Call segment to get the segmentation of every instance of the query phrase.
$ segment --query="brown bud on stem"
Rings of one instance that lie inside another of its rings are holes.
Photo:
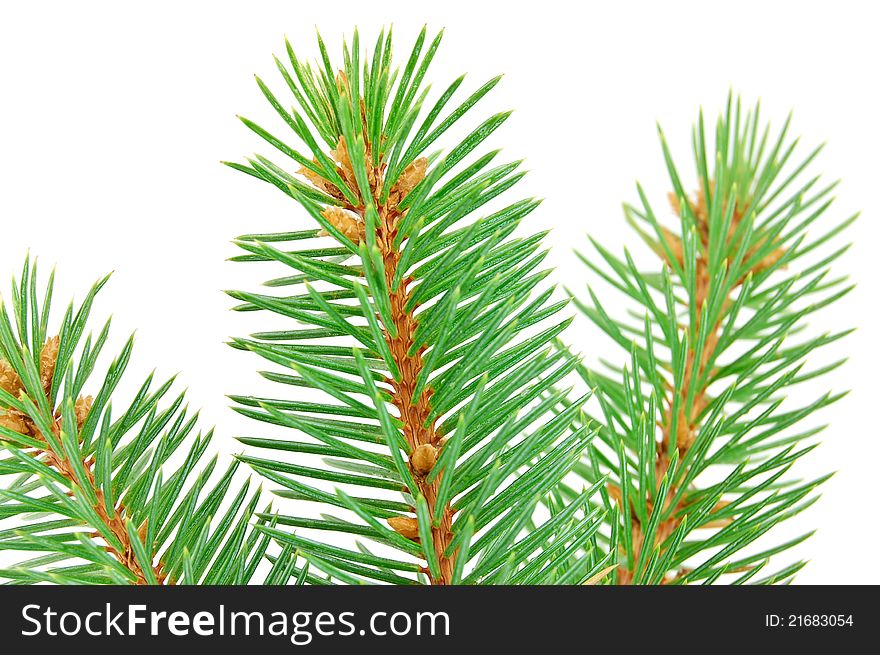
[[[431,471],[438,457],[438,451],[432,444],[421,444],[415,449],[410,457],[410,462],[414,471],[420,475],[425,475]]]
[[[298,173],[303,175],[314,186],[320,190],[331,194],[335,187],[320,175],[309,168],[301,167],[298,171]]]
[[[50,390],[56,366],[60,341],[59,337],[55,336],[47,340],[41,349],[40,358],[40,382],[46,394]],[[16,398],[24,389],[24,385],[16,372],[9,363],[4,360],[0,359],[0,388]]]
[[[84,397],[79,397],[75,403],[74,410],[77,426],[79,428],[81,428],[85,421],[91,408],[93,401],[93,396],[86,396]]]
[[[365,239],[365,228],[364,224],[352,216],[352,214],[339,207],[333,206],[329,206],[321,213],[328,221],[347,238],[355,244],[358,244]],[[318,236],[325,236],[330,235],[326,230],[320,230]]]
[[[419,535],[419,530],[417,518],[408,517],[398,516],[400,517],[390,517],[387,521],[391,528],[405,538],[410,539],[417,539]]]
[[[418,158],[405,168],[392,188],[389,195],[389,201],[396,204],[403,200],[425,177],[428,165],[428,158]]]
[[[0,359],[0,389],[17,398],[22,388],[22,383],[19,377],[12,367],[4,360]]]
[[[53,378],[57,362],[60,340],[58,335],[49,339],[44,345],[41,351],[40,360],[40,379],[44,390],[48,393],[51,388]]]
[[[338,164],[337,172],[341,175],[347,186],[357,195],[359,187],[347,146],[345,138],[341,135],[336,147],[331,153],[334,159]]]
[[[27,435],[30,433],[29,425],[22,417],[15,413],[8,413],[6,414],[0,415],[0,427],[20,434]]]

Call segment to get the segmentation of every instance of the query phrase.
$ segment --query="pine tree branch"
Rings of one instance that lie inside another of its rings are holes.
[[[292,271],[265,284],[272,289],[295,288],[286,295],[232,291],[239,311],[269,311],[304,325],[252,335],[232,342],[288,370],[262,372],[269,381],[324,393],[327,403],[233,395],[239,413],[270,424],[291,428],[313,441],[244,437],[246,444],[295,457],[325,456],[322,467],[268,457],[241,457],[289,497],[324,504],[356,515],[354,521],[325,513],[318,519],[286,515],[277,518],[281,525],[358,535],[398,552],[399,559],[376,560],[363,543],[354,551],[281,530],[271,532],[278,542],[295,547],[316,568],[345,583],[518,584],[585,581],[608,564],[598,557],[573,558],[574,551],[590,552],[599,518],[581,498],[571,513],[559,512],[543,524],[542,540],[531,540],[525,529],[537,500],[548,495],[574,464],[593,432],[585,427],[569,430],[584,399],[555,419],[542,395],[576,366],[575,357],[551,351],[552,342],[570,321],[543,326],[567,304],[551,301],[552,289],[531,295],[548,273],[540,270],[542,233],[521,239],[512,236],[520,221],[539,204],[525,199],[476,219],[471,216],[521,179],[517,163],[489,167],[497,150],[468,163],[467,157],[508,118],[509,111],[491,116],[447,152],[424,156],[427,148],[480,101],[499,80],[490,80],[452,111],[444,110],[463,80],[455,80],[429,110],[421,83],[440,42],[439,34],[429,45],[423,29],[404,67],[391,69],[391,34],[380,33],[371,57],[360,49],[358,32],[343,47],[344,65],[335,71],[319,35],[320,60],[313,66],[302,63],[287,43],[288,66],[275,60],[300,109],[288,110],[259,78],[261,93],[308,151],[303,153],[249,119],[241,119],[249,129],[298,165],[297,178],[260,154],[232,167],[275,186],[303,206],[319,228],[240,237],[237,261],[282,263]],[[328,491],[301,478],[378,491],[400,490],[402,499]]]
[[[761,250],[762,243],[755,244],[744,259],[749,263],[744,274],[736,280],[724,298],[720,315],[711,321],[711,327],[703,331],[699,320],[707,314],[711,288],[709,222],[706,198],[711,197],[716,190],[712,188],[701,188],[693,200],[688,200],[690,213],[696,221],[696,232],[701,244],[695,264],[696,285],[684,317],[695,315],[697,319],[691,327],[687,320],[677,324],[677,329],[687,332],[692,344],[703,338],[703,346],[699,355],[695,349],[688,349],[685,357],[684,374],[680,384],[681,396],[689,400],[677,407],[672,390],[664,397],[665,408],[661,425],[661,443],[656,453],[655,480],[662,481],[669,468],[671,453],[676,452],[679,459],[684,459],[700,428],[701,418],[708,403],[706,397],[712,374],[708,365],[716,359],[718,342],[725,317],[731,305],[731,299],[746,280],[772,267],[784,254],[784,249],[778,247],[754,262],[753,254]],[[642,529],[638,516],[633,516],[633,558],[637,566],[646,549],[650,554],[672,536],[686,514],[687,505],[682,498],[675,507],[668,508],[668,517],[660,520],[651,544],[645,549],[642,543]],[[750,210],[747,199],[743,205],[733,203],[732,218],[727,235],[722,237],[724,250],[737,249],[742,245],[742,233],[737,229]],[[667,230],[663,235],[675,259],[673,264],[664,249],[657,248],[658,254],[669,267],[676,265],[683,270],[685,266],[682,239]],[[634,571],[624,568],[619,571],[619,584],[631,584],[634,578]],[[682,213],[681,205],[674,193],[670,193],[670,204],[677,215]],[[732,519],[719,519],[705,524],[705,528],[717,528],[728,524]],[[678,487],[673,481],[667,494],[670,499],[682,496]],[[613,486],[609,491],[619,500],[620,490]],[[682,574],[674,570],[672,580],[678,580]],[[727,208],[722,205],[721,213],[727,214]],[[723,509],[724,503],[720,502],[716,509]],[[679,473],[686,475],[686,469]]]
[[[446,554],[452,542],[452,509],[448,504],[437,506],[437,496],[442,478],[442,472],[428,482],[428,477],[443,448],[442,438],[436,431],[436,418],[432,418],[431,389],[418,384],[424,372],[423,354],[426,348],[416,344],[417,319],[415,315],[421,304],[414,301],[412,286],[415,280],[401,271],[401,253],[398,241],[400,224],[406,213],[399,202],[423,181],[428,162],[425,158],[416,159],[403,172],[396,182],[390,183],[384,178],[387,167],[380,153],[377,166],[373,165],[372,144],[366,141],[364,157],[358,168],[366,171],[370,196],[366,201],[356,191],[358,203],[354,206],[336,185],[305,168],[301,170],[316,186],[341,202],[344,210],[333,207],[324,210],[323,217],[344,236],[359,245],[366,242],[366,206],[375,207],[378,215],[375,231],[375,243],[381,256],[390,309],[390,325],[382,327],[382,334],[398,374],[385,380],[391,388],[390,401],[396,407],[409,454],[409,470],[419,489],[403,491],[424,497],[432,523],[431,536],[440,575],[436,578],[429,569],[423,570],[433,585],[451,583],[455,562],[455,551]],[[338,135],[339,140],[333,154],[338,166],[338,179],[345,180],[351,188],[357,188],[356,174],[347,150],[344,135]],[[390,521],[391,526],[406,538],[418,539],[418,520],[399,517]],[[343,97],[347,90],[345,76],[340,72],[336,82]],[[382,320],[381,314],[376,314],[377,322]]]
[[[150,375],[127,406],[114,393],[127,367],[133,343],[130,338],[92,395],[84,392],[109,335],[109,322],[96,337],[85,334],[92,304],[107,278],[94,285],[78,309],[70,304],[56,337],[48,338],[54,274],[39,299],[36,263],[26,259],[19,285],[14,282],[10,306],[0,303],[0,444],[10,456],[0,461],[0,552],[45,553],[0,570],[0,577],[20,583],[103,584],[244,584],[253,579],[272,541],[258,531],[273,521],[259,518],[255,527],[249,526],[261,494],[246,481],[234,496],[228,495],[237,467],[231,466],[219,481],[208,484],[217,459],[196,470],[212,437],[210,433],[189,439],[198,418],[187,414],[181,395],[164,408],[160,404],[172,385],[171,380],[155,388]],[[274,558],[266,582],[283,585],[292,575],[308,581],[308,565],[298,567],[295,552],[287,550]],[[191,446],[176,469],[167,463],[187,440]],[[117,419],[112,417],[111,400],[125,409]]]
[[[94,479],[94,458],[73,460],[65,450],[56,451],[51,443],[62,443],[61,412],[55,411],[51,425],[54,439],[46,439],[32,420],[25,414],[9,409],[0,419],[0,426],[31,437],[41,444],[29,451],[28,456],[54,469],[68,481],[70,488],[78,490],[84,497],[92,499],[91,507],[105,528],[114,538],[106,548],[132,575],[138,585],[146,585],[150,579],[162,585],[166,577],[161,562],[152,566],[149,572],[142,569],[123,517],[127,512],[122,502],[108,508],[103,491]],[[50,403],[59,344],[59,336],[54,336],[43,345],[40,356],[40,377],[46,403]],[[12,367],[4,360],[0,360],[0,388],[14,397],[24,392],[24,385]],[[93,402],[92,396],[78,398],[73,409],[77,426],[81,429]],[[37,406],[37,401],[31,397],[30,402]],[[94,535],[100,537],[102,530]]]
[[[394,246],[402,213],[398,205],[379,205],[380,222],[375,236],[383,260],[387,287],[392,290],[389,295],[392,322],[397,335],[391,336],[386,328],[384,335],[396,367],[400,374],[399,380],[388,380],[393,388],[392,402],[397,409],[403,425],[403,433],[410,451],[409,464],[413,478],[419,487],[418,493],[426,499],[429,516],[432,520],[432,540],[441,576],[436,580],[430,571],[426,572],[433,584],[447,584],[451,583],[455,562],[455,552],[447,553],[452,541],[452,511],[449,505],[437,506],[437,498],[442,479],[442,471],[430,483],[426,480],[442,451],[443,444],[436,430],[436,418],[432,418],[431,389],[427,387],[416,396],[416,389],[423,372],[423,347],[416,346],[415,335],[419,323],[414,315],[420,304],[410,302],[412,295],[410,288],[411,279],[406,279],[394,289],[400,263],[400,250]],[[418,160],[412,164],[412,172],[405,171],[403,177],[407,185],[415,186],[420,181],[417,171],[426,160]],[[398,189],[393,189],[389,197],[393,198],[403,196]],[[374,202],[379,199],[374,194]]]
[[[768,584],[790,580],[802,563],[761,579],[753,578],[769,557],[798,545],[805,537],[734,560],[732,555],[756,542],[774,526],[807,508],[815,500],[814,491],[828,476],[806,482],[786,480],[789,467],[813,448],[809,441],[821,428],[794,427],[844,395],[827,393],[810,404],[785,411],[781,394],[790,386],[810,381],[836,368],[841,361],[802,372],[814,352],[847,334],[805,336],[805,318],[847,294],[846,278],[830,279],[830,265],[846,251],[846,246],[826,255],[818,249],[841,233],[856,217],[835,224],[812,240],[806,233],[829,208],[832,185],[816,190],[818,177],[799,183],[799,177],[819,152],[818,148],[784,174],[797,142],[787,143],[788,122],[774,138],[760,125],[758,108],[744,113],[732,98],[716,126],[714,150],[708,146],[702,114],[694,130],[693,145],[699,191],[690,199],[661,132],[661,143],[673,190],[669,197],[680,227],[677,231],[663,225],[639,186],[641,208],[625,206],[627,220],[663,263],[660,273],[643,271],[627,250],[621,259],[593,241],[598,258],[579,257],[593,272],[640,306],[629,317],[645,316],[641,325],[611,317],[591,289],[591,304],[575,300],[580,310],[631,355],[626,367],[608,365],[608,375],[578,365],[580,376],[597,391],[602,418],[595,417],[601,442],[576,469],[589,481],[610,476],[602,501],[612,519],[607,529],[609,549],[620,561],[610,580],[619,584],[656,584],[709,583],[740,573],[735,583]],[[801,342],[785,348],[783,341],[797,333]]]

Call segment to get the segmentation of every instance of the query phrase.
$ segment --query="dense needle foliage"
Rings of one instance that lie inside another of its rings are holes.
[[[134,346],[131,338],[104,371],[99,373],[99,359],[109,336],[109,320],[96,335],[86,333],[93,300],[108,278],[96,282],[76,309],[71,302],[57,326],[50,317],[54,272],[44,289],[39,286],[36,263],[26,259],[19,283],[13,280],[10,305],[0,304],[0,485],[0,551],[16,551],[26,559],[0,570],[0,577],[15,583],[110,584],[245,584],[252,580],[271,540],[250,526],[260,495],[246,480],[236,491],[232,488],[237,462],[211,483],[216,458],[203,462],[212,434],[194,434],[198,417],[187,412],[182,394],[168,399],[173,380],[155,384],[150,374],[130,401],[123,403],[117,392]],[[286,584],[295,566],[295,558],[289,548],[271,565],[266,583]]]
[[[577,302],[582,311],[629,354],[628,364],[593,371],[579,365],[577,369],[599,398],[599,439],[577,470],[588,480],[610,479],[601,496],[612,520],[606,531],[618,566],[608,580],[617,584],[788,582],[803,565],[800,561],[771,573],[764,570],[770,557],[798,544],[809,534],[781,543],[756,542],[772,528],[814,503],[817,488],[828,476],[805,481],[788,474],[793,464],[816,446],[813,438],[823,427],[813,415],[843,396],[823,386],[822,375],[843,363],[822,358],[822,348],[848,333],[818,334],[806,324],[813,313],[835,302],[851,289],[844,277],[833,277],[830,266],[848,247],[832,244],[856,216],[842,221],[827,217],[833,187],[804,174],[821,147],[799,160],[795,156],[797,141],[788,140],[789,121],[777,133],[761,123],[758,106],[746,113],[732,97],[715,128],[714,145],[707,140],[702,113],[692,135],[697,191],[691,195],[661,132],[662,150],[671,183],[672,222],[666,221],[639,186],[639,205],[624,207],[627,220],[659,260],[652,266],[626,251],[620,258],[594,241],[595,255],[580,257],[593,273],[625,298],[631,308],[626,316],[612,317],[591,289],[589,302]],[[809,392],[811,401],[798,403]]]
[[[499,77],[457,99],[464,75],[436,94],[424,81],[441,41],[422,30],[401,66],[393,64],[391,30],[365,49],[356,30],[335,67],[320,36],[316,63],[300,60],[289,43],[276,65],[286,89],[278,96],[258,77],[257,85],[277,115],[273,131],[243,117],[242,122],[284,158],[279,164],[262,154],[228,166],[279,189],[299,207],[290,231],[241,235],[236,261],[262,263],[274,275],[261,290],[230,291],[239,311],[261,313],[267,329],[231,343],[271,364],[261,374],[277,388],[276,396],[233,395],[236,411],[275,431],[239,437],[247,449],[222,473],[207,455],[212,433],[202,434],[171,380],[155,384],[151,374],[127,402],[118,390],[132,352],[131,338],[109,365],[102,365],[110,322],[88,335],[89,314],[105,277],[57,321],[51,319],[54,273],[43,287],[29,257],[0,312],[0,548],[25,558],[0,570],[0,578],[12,584],[248,584],[258,577],[267,584],[767,584],[791,582],[803,561],[772,570],[768,562],[810,535],[775,543],[764,535],[811,505],[827,475],[810,481],[793,477],[789,469],[816,446],[816,413],[842,397],[824,386],[822,377],[843,362],[823,359],[823,349],[848,333],[816,334],[806,321],[852,288],[830,268],[848,247],[835,242],[851,221],[827,218],[833,187],[806,175],[820,148],[797,160],[787,121],[777,133],[731,96],[709,139],[701,112],[693,132],[694,182],[680,174],[661,131],[662,151],[671,184],[669,220],[638,186],[639,204],[625,206],[626,219],[655,257],[619,256],[597,243],[583,262],[628,308],[613,317],[594,290],[574,304],[627,354],[591,369],[562,345],[567,303],[545,284],[543,233],[521,233],[520,224],[540,203],[533,199],[507,199],[522,175],[519,162],[499,163],[497,151],[479,152],[510,111],[463,128]],[[258,507],[262,491],[236,479],[242,461],[271,484],[283,508]],[[578,397],[567,384],[573,380],[591,390]]]
[[[335,68],[319,35],[317,64],[305,63],[287,43],[286,60],[275,59],[289,100],[282,100],[258,77],[257,83],[289,134],[280,136],[243,117],[242,122],[284,157],[284,166],[260,155],[233,167],[278,188],[301,206],[301,230],[239,237],[240,261],[271,262],[279,275],[265,284],[276,293],[237,291],[238,310],[270,312],[289,319],[291,327],[235,340],[235,347],[252,351],[281,367],[262,374],[279,385],[278,398],[234,396],[241,414],[291,429],[289,438],[243,437],[251,452],[241,458],[274,484],[281,496],[320,503],[320,516],[279,515],[276,527],[260,529],[298,551],[323,578],[345,583],[520,584],[586,582],[606,567],[594,542],[599,510],[586,507],[597,483],[563,505],[556,486],[578,460],[592,434],[588,426],[572,426],[583,398],[555,417],[550,410],[565,394],[551,389],[575,368],[575,358],[551,347],[570,319],[557,317],[565,305],[544,285],[542,233],[518,237],[518,224],[540,204],[531,198],[495,205],[522,176],[518,162],[497,164],[498,151],[472,154],[507,119],[509,112],[491,115],[446,151],[430,151],[500,80],[490,80],[459,102],[452,102],[464,79],[458,78],[433,100],[424,79],[442,37],[427,41],[424,29],[402,67],[392,66],[392,33],[380,34],[369,54],[362,49],[357,31],[343,47],[342,67]],[[353,536],[357,546],[345,547],[327,532]],[[541,502],[544,519],[533,525],[533,510]]]

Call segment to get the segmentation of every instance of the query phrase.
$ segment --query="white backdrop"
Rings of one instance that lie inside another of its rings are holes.
[[[690,125],[700,104],[714,117],[731,87],[780,123],[794,107],[794,132],[803,136],[805,149],[828,140],[816,170],[842,180],[834,213],[841,218],[861,208],[863,215],[848,235],[856,244],[838,270],[851,275],[860,286],[812,329],[860,328],[854,335],[821,356],[850,355],[851,362],[823,380],[835,390],[854,390],[823,417],[832,424],[802,470],[804,477],[837,469],[820,502],[785,528],[792,534],[819,528],[797,554],[811,560],[798,583],[880,582],[870,543],[878,543],[877,472],[880,456],[876,415],[878,259],[878,114],[876,16],[866,3],[754,2],[579,3],[565,2],[355,2],[154,2],[147,3],[65,2],[3,3],[0,21],[0,277],[14,272],[28,248],[46,266],[59,265],[59,299],[80,290],[109,269],[117,272],[97,307],[97,316],[113,313],[116,343],[134,329],[139,333],[132,370],[178,372],[207,424],[218,424],[218,448],[236,450],[232,437],[255,428],[229,410],[224,394],[255,390],[257,360],[223,345],[228,336],[248,333],[248,318],[227,311],[233,303],[220,289],[252,287],[261,272],[225,260],[236,252],[229,239],[244,232],[295,229],[306,221],[289,199],[217,163],[267,149],[234,118],[237,113],[268,121],[271,112],[251,79],[254,72],[278,82],[271,55],[282,52],[285,33],[309,59],[316,54],[312,31],[317,24],[332,47],[357,24],[366,40],[373,40],[380,26],[393,21],[399,57],[424,23],[447,32],[429,77],[441,85],[466,71],[473,86],[503,71],[505,80],[483,103],[480,114],[515,107],[515,114],[491,140],[510,158],[526,157],[530,173],[519,192],[547,198],[530,220],[534,229],[549,227],[556,281],[583,290],[589,275],[569,249],[587,249],[586,232],[616,249],[634,238],[622,219],[621,201],[635,199],[634,179],[642,180],[659,205],[667,185],[654,124],[659,119],[682,162],[688,155]],[[582,319],[568,337],[593,363],[604,353],[620,356]]]

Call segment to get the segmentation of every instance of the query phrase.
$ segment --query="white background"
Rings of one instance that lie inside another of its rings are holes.
[[[856,244],[837,271],[851,275],[859,287],[810,329],[860,328],[851,338],[820,356],[849,355],[851,362],[817,384],[854,391],[823,417],[832,424],[801,472],[806,476],[837,469],[820,502],[786,528],[793,534],[817,527],[819,532],[797,552],[812,562],[798,577],[798,583],[880,583],[874,549],[878,539],[877,484],[880,455],[876,415],[878,351],[878,168],[877,17],[867,3],[669,2],[663,3],[483,2],[155,2],[146,3],[53,2],[3,3],[0,23],[0,277],[13,273],[29,248],[45,267],[58,264],[62,299],[111,269],[117,271],[95,314],[113,314],[117,344],[129,331],[138,330],[134,371],[179,372],[206,424],[217,424],[221,450],[237,449],[232,436],[256,430],[228,409],[224,393],[254,391],[256,360],[223,345],[227,336],[247,334],[249,318],[227,311],[233,303],[220,289],[254,287],[253,267],[224,261],[236,252],[229,239],[246,232],[302,228],[306,220],[283,195],[218,164],[221,159],[237,160],[264,146],[234,118],[239,113],[269,123],[271,113],[251,78],[256,72],[279,87],[271,53],[282,54],[285,33],[303,56],[314,57],[313,28],[319,26],[333,52],[355,23],[371,43],[380,26],[393,21],[399,57],[424,23],[447,32],[429,76],[438,87],[467,71],[469,89],[500,72],[507,74],[473,120],[510,107],[517,111],[491,142],[510,158],[525,157],[531,172],[519,192],[547,198],[530,220],[534,229],[550,227],[555,280],[580,290],[590,278],[569,249],[587,249],[586,232],[616,249],[634,239],[621,217],[620,202],[635,199],[634,180],[641,180],[661,205],[667,184],[654,127],[659,119],[682,163],[688,155],[690,125],[700,104],[714,117],[732,87],[749,103],[761,97],[763,111],[778,124],[795,108],[794,129],[807,147],[829,141],[816,169],[829,179],[842,178],[833,215],[841,219],[860,209],[864,214],[848,235]],[[585,321],[579,321],[568,336],[592,363],[604,354],[618,357]]]

